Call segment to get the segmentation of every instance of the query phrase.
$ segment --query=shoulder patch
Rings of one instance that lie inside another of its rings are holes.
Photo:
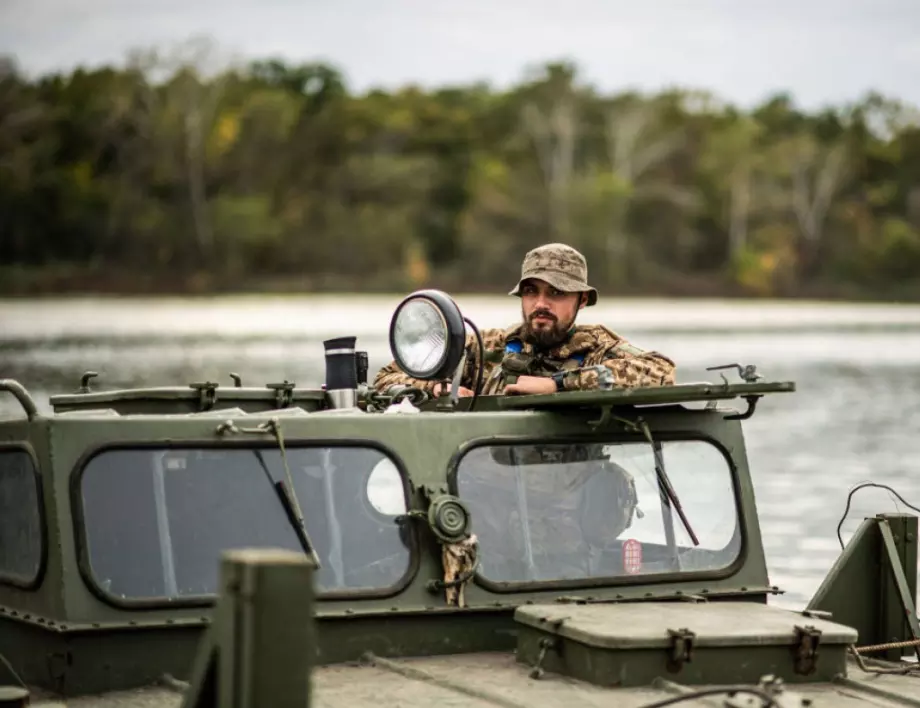
[[[625,340],[621,340],[619,343],[609,349],[608,353],[614,354],[619,353],[624,353],[633,356],[640,356],[646,354],[645,350],[635,346]]]

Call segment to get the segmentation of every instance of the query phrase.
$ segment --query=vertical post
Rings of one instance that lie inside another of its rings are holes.
[[[311,696],[311,676],[316,654],[313,595],[314,562],[303,553],[277,549],[241,549],[224,552],[221,559],[221,591],[210,630],[204,639],[183,708],[309,708]]]
[[[226,623],[219,647],[219,674],[218,695],[221,708],[255,708],[270,705],[274,708],[307,708],[310,703],[310,677],[315,651],[313,619],[312,563],[301,553],[270,549],[244,549],[225,552],[222,562],[222,594],[230,606],[224,618]]]

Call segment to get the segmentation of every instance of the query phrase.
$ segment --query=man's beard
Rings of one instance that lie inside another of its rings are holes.
[[[521,335],[523,340],[537,348],[544,349],[549,349],[564,343],[568,338],[568,332],[574,322],[560,323],[554,315],[547,311],[538,310],[531,313],[530,318],[524,317]],[[538,316],[543,316],[552,320],[551,326],[537,329],[533,326],[533,319]]]

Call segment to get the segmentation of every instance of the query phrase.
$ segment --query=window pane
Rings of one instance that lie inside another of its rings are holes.
[[[34,581],[40,571],[41,559],[41,522],[38,493],[38,481],[31,456],[23,450],[0,450],[0,577],[24,583]]]
[[[177,449],[109,450],[91,459],[85,469],[81,485],[90,564],[97,583],[109,593],[124,598],[175,598],[213,594],[218,590],[220,553],[227,549],[247,547],[276,547],[298,550],[302,549],[271,483],[287,479],[278,449]],[[329,448],[287,448],[287,459],[305,524],[323,566],[315,576],[318,591],[387,589],[398,584],[410,568],[411,554],[407,537],[395,518],[407,511],[401,477],[389,478],[390,486],[398,485],[382,512],[368,498],[369,476],[380,477],[380,469],[396,468],[382,452],[369,448]]]
[[[479,538],[481,576],[495,582],[555,581],[722,569],[730,565],[737,556],[740,544],[735,493],[729,463],[718,449],[705,441],[665,441],[661,446],[665,472],[700,546],[694,547],[684,525],[665,495],[656,474],[653,447],[647,443],[518,445],[477,446],[462,458],[457,471],[458,494],[470,506],[473,530]]]

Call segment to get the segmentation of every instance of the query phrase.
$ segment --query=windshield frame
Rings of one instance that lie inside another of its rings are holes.
[[[39,589],[43,582],[47,571],[49,552],[49,545],[46,506],[44,494],[44,482],[38,457],[34,449],[30,443],[25,441],[5,441],[0,444],[0,452],[24,452],[30,460],[32,467],[32,476],[34,480],[38,515],[40,539],[39,544],[39,561],[37,570],[32,578],[25,578],[9,574],[0,569],[0,585],[28,592],[33,592]]]
[[[79,573],[85,585],[93,595],[106,604],[121,609],[136,610],[172,608],[207,608],[215,605],[220,592],[204,595],[188,595],[175,598],[167,597],[123,598],[106,591],[96,579],[91,568],[89,543],[82,496],[83,475],[90,462],[101,454],[112,451],[129,450],[279,450],[275,440],[231,440],[173,439],[169,441],[129,440],[102,444],[92,447],[79,457],[70,474],[69,491],[76,557]],[[318,601],[383,599],[398,595],[411,585],[419,571],[421,563],[421,547],[417,525],[406,522],[403,531],[408,541],[409,563],[406,571],[396,583],[389,587],[370,590],[345,590],[321,591],[318,587],[314,591],[314,598]],[[379,452],[393,463],[401,478],[407,512],[412,510],[410,478],[405,462],[393,449],[377,440],[361,438],[285,438],[284,448],[288,452],[301,449],[352,448],[372,449]],[[279,501],[276,512],[284,517],[285,510]],[[366,500],[369,513],[380,513]]]
[[[747,563],[750,549],[747,518],[745,514],[738,469],[726,446],[721,441],[697,430],[659,432],[651,431],[655,442],[697,441],[711,444],[725,459],[732,485],[739,538],[738,552],[732,563],[723,568],[711,570],[612,576],[600,576],[589,578],[542,581],[496,581],[487,579],[477,570],[472,581],[487,591],[498,594],[556,590],[570,590],[643,585],[657,585],[670,583],[706,580],[720,580],[737,574]],[[477,448],[510,445],[539,445],[591,444],[612,445],[630,443],[652,447],[645,436],[611,430],[609,434],[551,434],[505,435],[482,437],[467,441],[452,455],[447,472],[447,480],[450,493],[463,500],[458,488],[457,475],[462,460],[470,452]]]

